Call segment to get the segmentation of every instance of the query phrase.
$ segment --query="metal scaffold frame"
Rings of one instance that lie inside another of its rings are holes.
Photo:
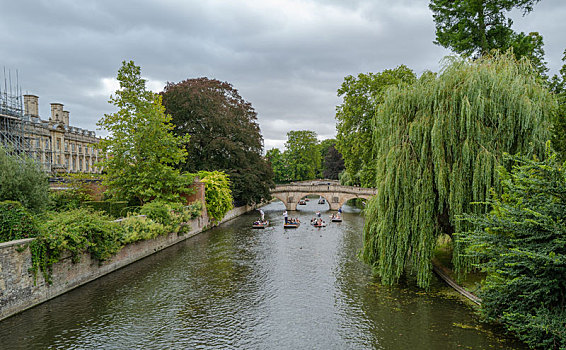
[[[4,79],[3,90],[0,86],[0,144],[11,153],[20,155],[29,151],[29,141],[25,136],[23,118],[23,99],[21,91],[18,84],[18,76],[16,71],[16,85],[12,85],[12,79],[10,71],[6,77],[6,71],[4,67]]]

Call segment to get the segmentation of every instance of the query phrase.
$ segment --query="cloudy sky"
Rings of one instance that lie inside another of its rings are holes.
[[[366,72],[375,72],[405,64],[419,74],[426,70],[438,71],[441,59],[450,52],[434,44],[434,23],[426,0],[115,0],[0,0],[0,66],[15,75],[17,69],[21,91],[40,96],[40,114],[43,120],[49,118],[51,102],[63,103],[70,113],[71,125],[97,131],[98,136],[106,133],[96,129],[96,122],[105,113],[112,113],[116,109],[107,102],[110,94],[118,88],[114,77],[123,60],[133,60],[140,66],[150,89],[159,93],[167,82],[178,82],[188,78],[207,77],[230,82],[256,109],[266,148],[282,148],[289,130],[314,130],[321,139],[335,137],[335,108],[341,101],[336,92],[345,76]],[[558,71],[566,44],[566,0],[542,0],[529,15],[523,18],[520,13],[512,14],[515,30],[527,32],[538,31],[544,36],[546,56],[552,75]],[[3,89],[4,72],[0,71]]]

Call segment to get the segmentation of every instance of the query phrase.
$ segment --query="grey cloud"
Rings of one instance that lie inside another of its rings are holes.
[[[103,114],[113,112],[115,108],[107,103],[108,97],[91,93],[100,88],[101,79],[115,77],[122,60],[132,59],[142,67],[142,74],[151,80],[177,82],[185,79],[204,76],[230,82],[256,108],[260,125],[267,144],[282,146],[288,130],[310,129],[325,137],[333,137],[335,133],[334,108],[341,102],[336,93],[345,76],[366,72],[375,72],[405,64],[420,74],[425,70],[438,71],[441,58],[450,52],[433,44],[434,24],[426,0],[323,0],[272,2],[206,0],[129,1],[103,0],[85,2],[56,0],[46,1],[3,1],[0,16],[0,31],[9,34],[0,36],[0,66],[19,71],[23,90],[40,96],[40,112],[44,118],[49,115],[49,102],[62,102],[71,113],[71,121],[74,125],[94,130],[96,122]],[[534,11],[524,18],[514,18],[517,30],[540,31],[544,35],[548,60],[553,70],[561,65],[566,4],[561,0],[545,0],[536,5]]]

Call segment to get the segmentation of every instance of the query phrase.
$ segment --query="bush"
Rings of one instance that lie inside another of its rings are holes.
[[[493,210],[485,215],[469,215],[462,217],[476,226],[474,230],[457,236],[465,243],[469,243],[468,254],[478,258],[479,265],[487,274],[480,295],[482,299],[482,312],[487,320],[501,323],[532,348],[551,349],[566,349],[566,234],[566,188],[565,165],[556,160],[556,155],[548,150],[548,157],[542,161],[520,156],[506,156],[513,164],[513,170],[499,169],[503,193],[499,195],[495,194],[488,200]]]
[[[45,209],[49,201],[49,192],[48,177],[34,160],[26,156],[14,156],[9,154],[4,148],[0,146],[0,201],[7,200],[19,201],[23,206],[32,211],[39,212]]]
[[[61,260],[63,252],[69,252],[73,262],[78,262],[82,253],[89,252],[92,257],[101,261],[106,260],[121,249],[120,237],[122,236],[120,224],[109,221],[109,217],[91,210],[82,208],[58,213],[53,213],[49,219],[41,225],[41,234],[31,244],[33,272],[43,271],[46,281],[50,282],[50,274],[51,266]]]
[[[140,211],[140,214],[145,215],[150,219],[167,227],[172,225],[174,220],[170,213],[172,209],[169,203],[158,200],[153,201],[143,205]]]
[[[73,209],[77,209],[82,205],[83,200],[74,193],[66,190],[54,190],[56,191],[51,191],[49,195],[50,199],[50,204],[49,209],[55,211],[64,211]]]
[[[29,212],[21,203],[14,201],[4,201],[0,203],[0,242],[4,242],[37,236],[39,232],[37,225],[33,217]]]
[[[207,210],[210,216],[214,221],[219,222],[233,206],[232,202],[233,200],[232,194],[230,188],[230,181],[228,175],[222,172],[216,171],[212,172],[204,171],[199,171],[198,174],[201,182],[205,183],[205,197]]]
[[[120,242],[123,244],[127,244],[143,240],[147,240],[155,238],[160,235],[166,233],[166,228],[161,224],[156,222],[146,217],[132,216],[123,219],[120,223],[122,228],[121,233]]]
[[[103,212],[108,215],[114,218],[119,218],[125,216],[125,210],[128,206],[128,202],[124,201],[119,201],[108,200],[104,201],[85,201],[83,204],[84,207],[92,208],[94,210]]]

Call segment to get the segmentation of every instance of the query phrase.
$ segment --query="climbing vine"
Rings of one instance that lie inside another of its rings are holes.
[[[199,171],[198,174],[201,182],[205,183],[205,195],[206,205],[208,213],[214,221],[219,222],[229,210],[233,208],[233,200],[230,188],[230,182],[229,178],[225,173],[218,171]]]
[[[362,258],[373,267],[385,284],[395,284],[409,266],[416,272],[417,284],[423,288],[430,284],[432,252],[440,235],[465,231],[463,222],[456,220],[457,215],[468,212],[479,213],[486,210],[486,206],[471,206],[470,202],[484,202],[488,197],[491,188],[499,189],[496,179],[496,167],[500,165],[503,152],[543,155],[544,143],[550,136],[550,116],[555,106],[555,100],[539,82],[536,74],[527,61],[517,61],[508,54],[483,58],[476,61],[450,59],[439,74],[424,73],[415,84],[402,88],[394,87],[389,90],[373,121],[373,149],[378,193],[367,205]],[[464,272],[472,265],[463,253],[462,244],[454,243],[453,262],[458,272]]]

